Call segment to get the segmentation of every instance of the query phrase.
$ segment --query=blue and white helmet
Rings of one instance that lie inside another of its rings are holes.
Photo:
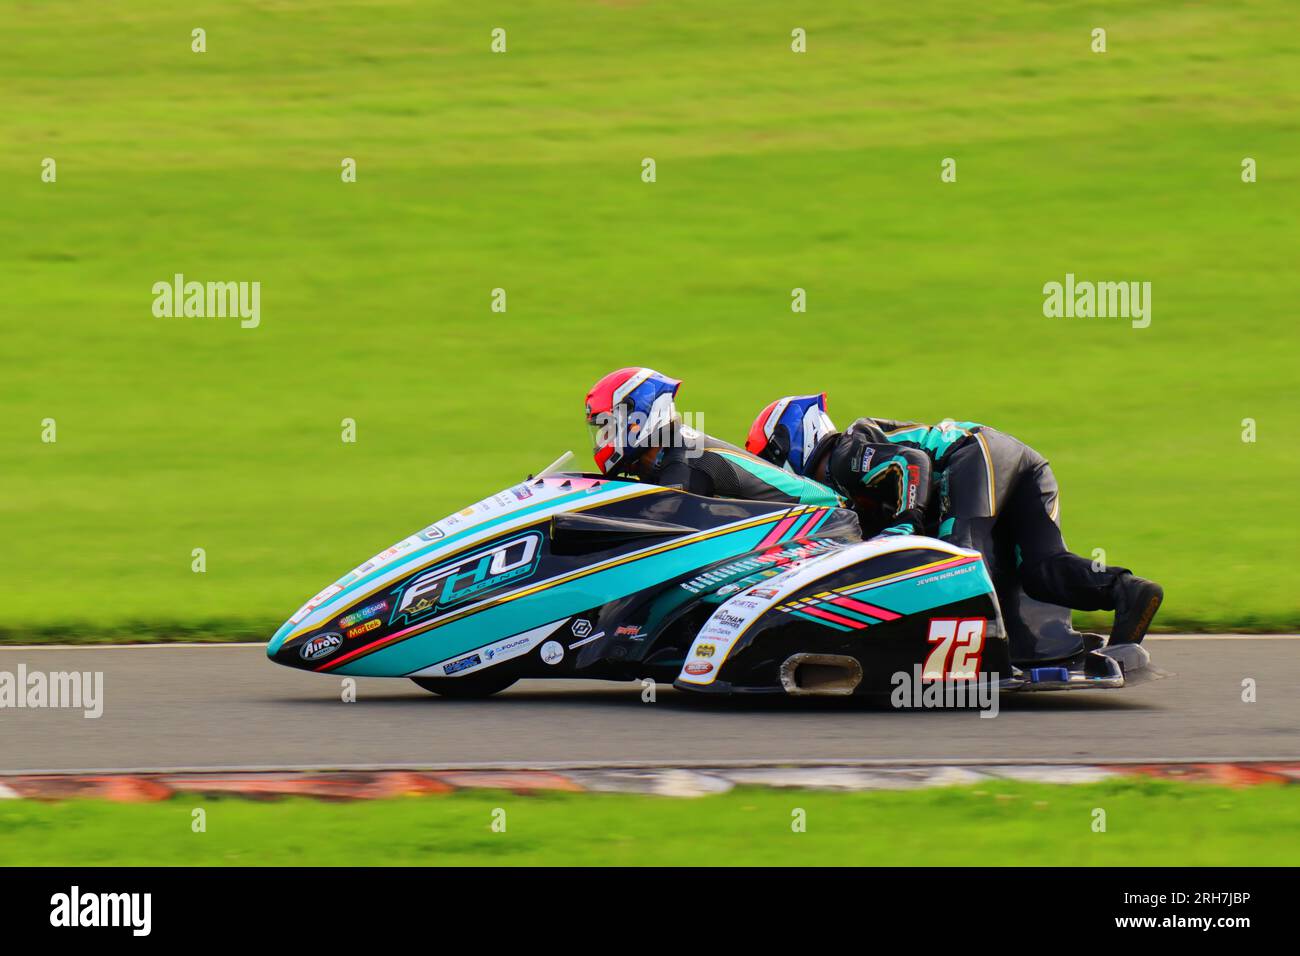
[[[638,452],[670,439],[671,432],[678,419],[674,398],[681,383],[650,368],[629,367],[617,370],[601,378],[588,393],[586,400],[586,418],[592,433],[594,459],[602,474],[613,475],[625,469]]]
[[[822,440],[836,432],[836,428],[826,413],[826,394],[822,393],[817,395],[784,397],[767,405],[753,423],[746,441],[746,450],[797,475],[804,475],[814,456],[814,451]]]

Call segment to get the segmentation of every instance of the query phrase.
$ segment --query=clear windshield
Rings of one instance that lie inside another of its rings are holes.
[[[567,451],[544,469],[537,473],[535,477],[540,478],[566,471],[569,464],[574,458],[573,451]]]

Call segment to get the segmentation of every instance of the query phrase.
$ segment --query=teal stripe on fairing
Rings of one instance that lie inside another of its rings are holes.
[[[816,530],[822,525],[830,514],[830,510],[824,510],[821,515],[801,515],[792,526],[790,531],[783,536],[781,543],[792,540],[806,539],[815,534]]]
[[[794,475],[766,462],[714,448],[715,453],[727,459],[751,474],[794,499],[800,504],[819,505],[834,508],[840,506],[841,498],[829,488],[809,478]]]
[[[938,571],[927,575],[853,593],[853,597],[902,614],[916,613],[984,594],[993,593],[994,589],[983,562],[979,561],[967,565]]]
[[[833,509],[827,509],[818,519],[810,529],[802,533],[802,537],[808,537],[814,535],[828,519],[833,512]]]
[[[828,611],[847,618],[860,620],[868,624],[877,624],[881,622],[881,619],[867,615],[845,606],[827,601],[821,605]]]
[[[704,566],[753,551],[772,528],[767,525],[727,533],[648,558],[644,558],[475,613],[459,621],[410,638],[334,669],[330,673],[354,676],[401,676],[551,621],[557,621]]]
[[[821,626],[831,627],[846,632],[853,632],[852,628],[825,619],[802,613],[798,611],[793,611],[792,615]],[[838,613],[838,608],[835,612]]]

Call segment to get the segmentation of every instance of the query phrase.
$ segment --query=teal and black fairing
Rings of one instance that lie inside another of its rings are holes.
[[[791,473],[768,462],[757,460],[749,455],[725,448],[710,448],[709,451],[719,455],[764,482],[787,494],[799,503],[834,508],[843,506],[843,499],[830,488],[810,478]]]
[[[904,540],[881,538],[848,547],[825,560],[836,569],[784,594],[741,635],[729,652],[715,680],[707,684],[677,681],[679,689],[713,693],[785,693],[778,671],[780,663],[794,654],[809,653],[855,658],[862,668],[863,679],[855,694],[890,693],[899,674],[910,676],[933,648],[926,636],[933,620],[967,619],[985,622],[980,671],[1008,676],[1014,672],[995,591],[984,563],[976,552],[958,552],[924,538],[915,537]],[[782,587],[779,576],[753,590],[759,594]],[[819,565],[815,560],[802,573],[814,573]]]
[[[267,651],[275,660],[290,666],[351,676],[403,676],[550,622],[558,622],[754,550],[770,539],[785,521],[787,534],[797,531],[791,512],[812,518],[828,510],[770,503],[706,498],[637,483],[609,481],[588,476],[565,476],[527,485],[538,493],[558,491],[567,480],[591,486],[568,494],[550,495],[542,505],[519,505],[418,552],[396,565],[351,581],[343,579],[346,588],[297,626],[283,627]],[[542,536],[536,572],[500,583],[488,578],[484,591],[468,604],[415,622],[394,612],[414,582],[435,578],[450,567],[457,575],[481,573],[477,555],[526,534]],[[345,638],[343,648],[321,660],[302,660],[297,650],[319,634],[349,634],[338,623],[379,600],[391,603],[382,625]],[[594,519],[595,530],[557,529],[557,517],[575,513]],[[632,528],[621,541],[604,530],[603,520]],[[474,557],[472,566],[459,566]]]
[[[383,591],[412,572],[434,566],[439,558],[452,553],[467,542],[483,540],[483,535],[496,529],[519,526],[530,519],[546,517],[555,512],[581,507],[595,495],[606,496],[621,489],[640,489],[636,483],[609,480],[568,482],[567,489],[562,478],[533,483],[530,490],[518,485],[431,525],[408,537],[337,580],[331,587],[338,589],[320,607],[299,622],[285,621],[268,644],[267,654],[274,659],[290,636],[301,637],[309,626],[340,618],[370,604]],[[508,494],[516,500],[513,506],[501,508],[498,514],[486,514],[479,520],[465,514],[505,498]],[[401,560],[383,560],[391,552],[401,552]]]

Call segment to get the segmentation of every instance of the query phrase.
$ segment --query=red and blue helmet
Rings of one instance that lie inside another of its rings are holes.
[[[594,385],[586,397],[586,417],[592,432],[595,463],[603,474],[615,474],[627,468],[639,453],[650,447],[669,444],[673,426],[677,419],[674,397],[681,383],[652,369],[631,367],[607,374]]]
[[[752,424],[746,442],[746,450],[796,474],[803,476],[815,457],[814,453],[820,441],[837,431],[826,413],[826,397],[824,393],[817,395],[784,397],[766,406]]]

